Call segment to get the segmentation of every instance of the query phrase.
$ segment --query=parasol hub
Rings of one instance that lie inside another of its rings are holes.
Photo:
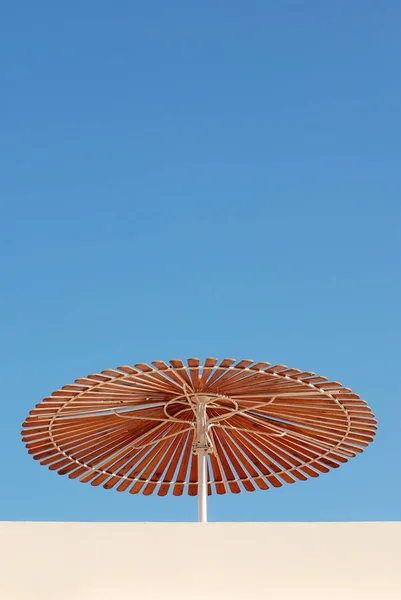
[[[193,448],[193,453],[199,455],[213,454],[213,449],[210,443],[208,432],[207,406],[211,399],[206,395],[197,395],[194,397],[195,403],[194,409],[195,417],[195,434]]]
[[[194,444],[193,449],[193,454],[200,455],[209,455],[213,454],[213,449],[210,445],[206,445]]]

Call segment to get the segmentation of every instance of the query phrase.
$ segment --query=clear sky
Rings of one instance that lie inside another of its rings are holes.
[[[277,490],[211,498],[211,520],[401,520],[400,384],[401,8],[399,1],[205,0],[201,2],[151,0],[147,2],[90,0],[65,2],[20,0],[0,3],[0,76],[1,324],[2,407],[0,424],[1,468],[0,520],[191,520],[197,517],[194,498],[133,496],[91,487],[50,472],[29,457],[20,439],[21,424],[29,410],[46,395],[78,377],[123,364],[173,358],[224,356],[279,362],[344,382],[369,402],[379,421],[378,437],[365,453],[329,474]]]

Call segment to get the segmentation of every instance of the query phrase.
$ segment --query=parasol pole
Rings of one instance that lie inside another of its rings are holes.
[[[207,455],[203,453],[198,455],[198,518],[199,523],[207,523]]]
[[[207,500],[208,492],[207,488],[208,484],[207,467],[207,456],[210,451],[207,436],[207,418],[206,407],[208,400],[208,396],[197,396],[196,419],[196,437],[193,451],[198,456],[198,521],[201,523],[207,523]]]

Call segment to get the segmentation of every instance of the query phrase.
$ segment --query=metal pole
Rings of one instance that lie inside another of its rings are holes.
[[[207,396],[197,398],[198,404],[196,414],[196,441],[194,450],[197,455],[198,465],[198,521],[202,523],[207,523],[207,495],[208,497],[207,464],[208,445],[207,436],[207,420],[206,405],[208,400]]]
[[[201,523],[207,523],[207,454],[198,454],[198,521]]]

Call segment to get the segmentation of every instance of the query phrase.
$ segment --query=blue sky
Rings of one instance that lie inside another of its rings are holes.
[[[1,311],[2,410],[0,424],[3,487],[0,499],[1,520],[193,520],[196,516],[195,499],[133,496],[91,487],[56,475],[32,460],[20,440],[21,424],[29,410],[48,393],[80,376],[122,364],[190,356],[229,356],[279,362],[340,380],[368,401],[380,421],[377,438],[366,452],[331,474],[276,490],[211,498],[211,520],[393,520],[401,518],[400,451],[400,269],[401,47],[399,2],[241,1],[59,2],[22,0],[0,6],[1,93],[0,97]]]

